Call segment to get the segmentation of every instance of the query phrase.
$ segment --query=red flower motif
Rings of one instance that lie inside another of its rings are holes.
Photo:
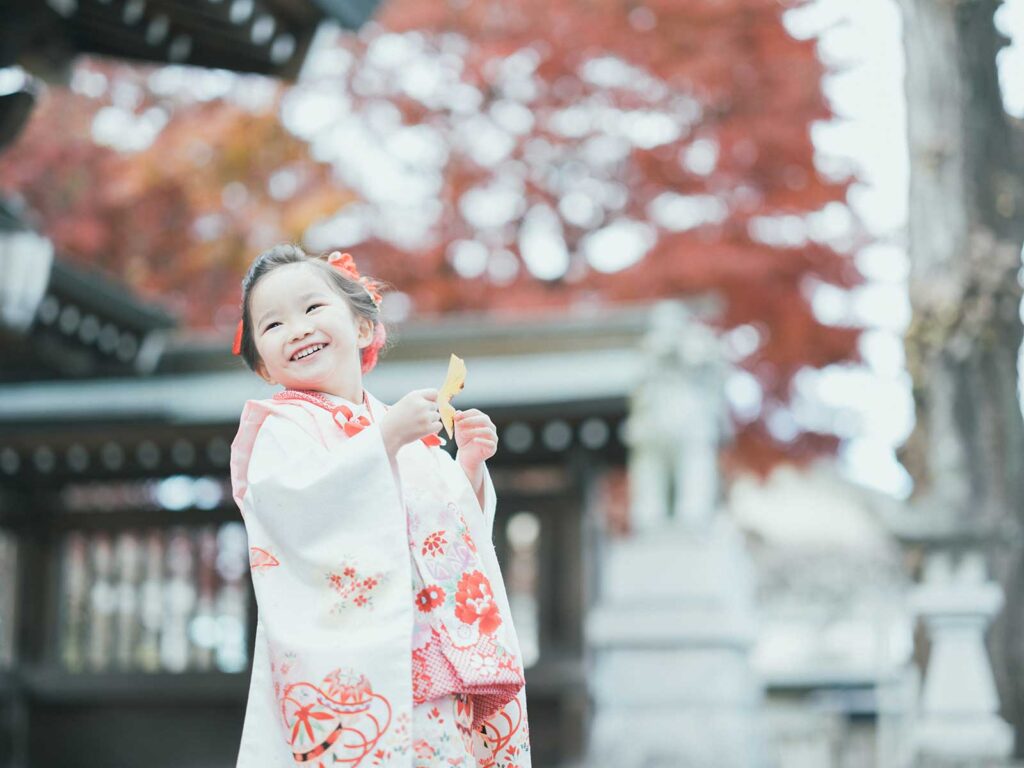
[[[492,588],[486,576],[478,571],[473,571],[463,575],[458,584],[456,595],[456,603],[455,614],[463,623],[470,624],[480,621],[479,629],[481,633],[489,635],[494,633],[502,622],[498,607],[494,600]]]
[[[362,576],[355,566],[349,565],[342,568],[340,573],[333,572],[326,574],[326,578],[331,588],[343,599],[331,610],[335,612],[344,610],[347,606],[364,607],[372,607],[372,591],[382,583],[382,574],[378,573],[374,576]]]
[[[448,543],[444,536],[445,531],[439,530],[428,535],[424,541],[422,552],[423,555],[439,556],[444,554],[444,546]]]
[[[467,528],[463,533],[462,536],[464,542],[471,551],[475,553],[477,552],[477,548]]]
[[[416,596],[416,603],[418,608],[421,612],[426,613],[431,611],[443,603],[445,596],[444,590],[438,586],[429,586],[420,590]]]

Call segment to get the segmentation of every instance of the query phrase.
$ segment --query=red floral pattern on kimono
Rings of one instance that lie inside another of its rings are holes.
[[[351,607],[361,608],[365,607],[373,609],[373,592],[388,580],[385,574],[379,573],[372,575],[365,575],[353,564],[344,561],[337,569],[330,571],[326,574],[326,579],[329,586],[340,598],[332,609],[332,612],[339,612]]]
[[[483,634],[492,635],[503,622],[497,605],[494,599],[489,580],[480,571],[473,571],[463,575],[457,584],[455,616],[468,625],[479,621],[479,631]]]

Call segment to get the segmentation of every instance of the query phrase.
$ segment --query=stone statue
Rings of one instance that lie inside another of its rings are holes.
[[[718,449],[728,427],[723,392],[721,353],[714,334],[694,319],[681,304],[666,302],[657,306],[652,314],[652,326],[644,343],[646,362],[640,383],[632,398],[631,411],[626,437],[630,450],[629,468],[632,523],[635,530],[648,530],[660,527],[670,522],[699,530],[709,523],[719,500]]]

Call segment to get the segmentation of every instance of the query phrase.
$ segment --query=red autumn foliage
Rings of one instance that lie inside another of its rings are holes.
[[[350,67],[320,70],[291,88],[343,94],[350,114],[360,115],[390,103],[404,125],[429,129],[444,145],[433,223],[413,245],[378,226],[354,246],[362,270],[396,285],[411,298],[414,315],[474,310],[497,312],[641,301],[714,292],[721,300],[720,328],[753,325],[762,342],[742,363],[763,385],[765,412],[788,403],[793,376],[802,368],[855,360],[858,330],[822,324],[810,309],[807,286],[816,282],[851,288],[860,278],[847,254],[813,239],[786,245],[754,236],[763,217],[804,216],[845,200],[848,181],[826,178],[815,168],[810,126],[831,116],[821,90],[822,69],[813,40],[792,39],[781,21],[788,4],[772,0],[526,0],[512,4],[496,0],[389,0],[373,28],[335,44],[352,54]],[[250,258],[268,241],[300,238],[309,225],[337,211],[362,192],[355,180],[344,190],[326,164],[313,161],[308,146],[281,127],[279,107],[289,88],[280,85],[268,107],[256,113],[225,100],[170,100],[147,89],[147,71],[93,62],[84,66],[133,83],[141,94],[135,113],[154,107],[167,111],[169,122],[148,150],[124,154],[95,146],[86,133],[96,111],[112,102],[112,87],[98,99],[56,90],[37,113],[19,144],[0,157],[0,188],[22,192],[66,256],[107,269],[144,293],[168,301],[194,329],[230,327],[239,278]],[[740,426],[730,465],[766,470],[781,459],[802,460],[835,449],[835,437],[807,433],[783,442],[769,434],[764,419]],[[539,279],[527,268],[521,246],[524,221],[541,209],[560,226],[567,262],[551,279]],[[604,272],[586,255],[592,233],[626,222],[650,234],[645,255],[623,270]],[[512,180],[520,202],[506,220],[484,227],[466,215],[466,193]],[[382,66],[374,51],[397,38],[445,75],[433,90],[409,86],[410,65]],[[484,244],[487,263],[472,278],[455,268],[454,245],[465,240]],[[504,150],[483,158],[473,145],[473,132],[494,129],[503,134]],[[294,175],[294,190],[284,198],[268,195],[268,179],[283,169]],[[690,213],[656,216],[652,211],[667,201],[691,206]],[[385,210],[387,203],[362,194],[365,211]],[[501,116],[511,111],[530,118],[513,129]],[[568,196],[590,212],[587,216],[569,215]],[[444,94],[455,89],[473,104],[469,110]],[[343,179],[351,158],[331,158]]]
[[[88,97],[67,88],[51,88],[15,145],[0,156],[0,191],[23,197],[61,256],[81,265],[96,268],[175,312],[185,325],[197,329],[233,325],[237,320],[238,285],[253,253],[282,240],[300,240],[309,225],[352,201],[352,194],[332,181],[329,167],[311,162],[306,144],[288,133],[277,118],[281,85],[268,82],[268,103],[248,108],[223,99],[211,101],[158,97],[147,86],[154,69],[93,61],[81,64],[78,72],[107,79],[109,86],[100,97]],[[148,147],[130,152],[96,144],[91,133],[102,110],[126,99],[138,100],[131,112],[142,120],[148,115],[167,123]],[[294,192],[278,200],[267,189],[271,175],[290,173]]]

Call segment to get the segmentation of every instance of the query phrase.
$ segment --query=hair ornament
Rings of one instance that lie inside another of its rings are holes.
[[[237,356],[241,354],[242,337],[244,328],[242,319],[239,319],[234,338],[232,349],[232,353]]]
[[[358,282],[361,277],[355,264],[354,259],[350,253],[342,253],[338,251],[334,251],[327,257],[327,261],[331,266],[345,274],[352,280]]]
[[[361,284],[373,301],[379,307],[382,301],[382,297],[379,291],[379,285],[374,281],[361,276],[350,253],[342,253],[334,250],[327,258],[327,263],[344,274],[350,279]]]

